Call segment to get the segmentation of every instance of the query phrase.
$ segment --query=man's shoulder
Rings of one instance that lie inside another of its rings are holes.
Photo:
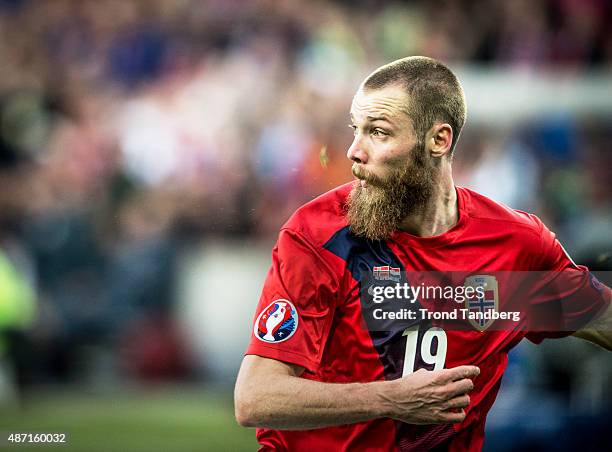
[[[462,187],[458,187],[464,197],[466,209],[471,219],[475,221],[486,223],[497,223],[502,224],[506,227],[515,229],[517,231],[528,231],[537,234],[541,232],[543,226],[542,222],[536,215],[513,208],[470,189]]]
[[[347,199],[354,182],[349,182],[333,189],[319,196],[298,208],[283,226],[282,229],[289,229],[302,235],[314,245],[322,246],[336,232],[348,224],[346,219],[345,210]]]

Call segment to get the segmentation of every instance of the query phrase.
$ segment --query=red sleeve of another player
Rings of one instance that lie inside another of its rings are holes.
[[[337,282],[331,270],[312,245],[303,237],[294,231],[282,229],[272,255],[272,261],[256,311],[251,332],[251,340],[245,354],[252,354],[298,365],[315,372],[319,364],[332,322],[337,292]]]
[[[611,293],[610,288],[600,283],[594,275],[584,266],[576,265],[556,238],[554,234],[540,222],[542,246],[539,258],[540,260],[537,286],[534,294],[531,298],[530,321],[530,328],[533,332],[526,335],[529,340],[538,343],[547,338],[554,338],[565,337],[582,328],[604,311],[610,303]]]

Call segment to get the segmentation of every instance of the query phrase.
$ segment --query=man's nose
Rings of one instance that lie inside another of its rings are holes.
[[[366,164],[368,158],[367,153],[364,149],[363,143],[359,136],[355,136],[353,141],[347,152],[347,158],[352,161],[357,163],[361,163]]]

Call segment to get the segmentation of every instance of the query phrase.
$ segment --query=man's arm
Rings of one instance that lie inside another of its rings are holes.
[[[244,359],[238,377],[235,390],[235,411],[237,420],[242,426],[297,430],[349,424],[384,417],[394,418],[412,424],[458,423],[465,419],[465,409],[471,400],[467,394],[474,386],[471,380],[480,373],[476,366],[463,366],[431,372],[422,369],[406,377],[397,380],[347,384],[325,383],[300,378],[303,368],[278,361],[248,354]]]
[[[612,352],[612,302],[603,313],[584,328],[574,333],[574,336],[587,340],[604,348]]]

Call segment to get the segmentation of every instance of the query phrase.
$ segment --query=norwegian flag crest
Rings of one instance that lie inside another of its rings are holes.
[[[399,282],[401,277],[400,267],[394,267],[387,265],[383,266],[373,266],[373,275],[374,279],[379,280],[390,280]]]
[[[479,313],[484,314],[489,311],[498,311],[499,307],[499,298],[498,281],[494,276],[488,275],[475,275],[467,277],[463,286],[476,288],[481,287],[482,291],[476,291],[472,297],[466,299],[464,303],[465,308],[469,310],[469,313]],[[476,329],[480,331],[484,331],[494,323],[495,319],[488,319],[480,318],[474,319],[468,318],[469,323]]]

